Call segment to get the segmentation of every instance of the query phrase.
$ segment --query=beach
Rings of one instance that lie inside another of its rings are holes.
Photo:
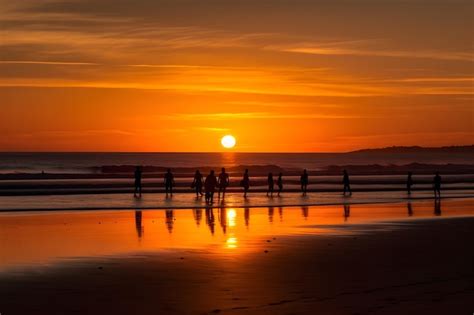
[[[472,36],[474,1],[458,0],[350,0],[32,0],[0,2],[0,315],[320,315],[449,315],[474,314],[474,54]]]
[[[423,165],[407,156],[352,154],[90,154],[79,155],[59,154],[13,154],[5,156],[4,172],[0,176],[0,314],[7,314],[357,314],[425,314],[468,313],[473,311],[474,286],[472,243],[474,238],[474,170],[467,156],[436,158],[446,164],[431,164],[433,156],[425,155]],[[217,167],[204,166],[206,162],[224,165],[231,179],[224,199],[217,195],[210,205],[191,188],[195,169],[199,168],[204,174]],[[275,174],[284,173],[282,194],[266,195],[268,172]],[[133,196],[135,163],[146,162],[143,171],[143,194],[139,199]],[[167,161],[174,164],[174,195],[165,195],[163,179]],[[442,198],[433,199],[433,173],[442,171]],[[305,165],[310,165],[308,194],[300,192],[300,177]],[[342,195],[342,172],[346,168],[350,172],[352,195]],[[240,183],[245,168],[251,173],[249,194],[245,197]],[[406,192],[406,175],[412,169],[415,173],[411,195]],[[409,164],[386,164],[390,161]]]
[[[104,211],[5,212],[1,215],[0,306],[2,314],[139,314],[444,314],[448,313],[459,314],[472,312],[474,292],[473,254],[472,250],[474,219],[473,198],[463,199],[423,200],[410,203],[364,204],[302,207],[226,208],[184,210]]]

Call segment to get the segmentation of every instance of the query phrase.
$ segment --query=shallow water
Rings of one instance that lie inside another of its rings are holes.
[[[268,244],[281,237],[308,235],[345,235],[376,230],[390,230],[404,225],[394,221],[427,218],[446,218],[458,216],[474,216],[474,199],[458,199],[460,200],[424,201],[386,204],[358,205],[317,206],[250,208],[231,208],[163,210],[145,210],[141,211],[127,210],[86,211],[24,212],[18,213],[8,212],[0,213],[0,272],[10,271],[27,267],[46,267],[52,264],[114,256],[131,256],[143,253],[164,253],[175,250],[197,250],[216,255],[238,255],[255,252],[263,252]]]
[[[106,165],[149,165],[167,167],[192,167],[217,166],[230,167],[240,165],[276,165],[286,168],[299,168],[318,169],[327,165],[370,164],[406,164],[414,162],[422,163],[463,164],[470,163],[473,157],[468,154],[453,154],[449,152],[433,154],[432,152],[425,152],[401,154],[390,153],[369,155],[365,154],[321,153],[238,153],[234,152],[212,153],[82,153],[78,152],[70,153],[8,153],[2,152],[0,156],[0,173],[13,173],[17,172],[34,173],[39,173],[43,171],[47,173],[93,173],[99,171],[100,167]]]
[[[188,193],[176,193],[171,199],[162,194],[145,193],[141,199],[134,198],[130,193],[123,194],[100,194],[66,195],[22,196],[0,196],[0,211],[11,210],[83,210],[88,209],[92,210],[115,209],[187,209],[202,208],[206,206],[204,198],[196,198],[194,194]],[[303,197],[300,193],[292,193],[284,192],[279,198],[276,193],[272,198],[261,192],[257,193],[251,192],[245,200],[242,193],[227,193],[225,200],[218,200],[216,193],[214,206],[221,206],[237,208],[250,207],[277,207],[327,205],[350,203],[373,203],[404,202],[408,201],[406,192],[402,191],[378,191],[374,192],[355,192],[352,197],[343,197],[340,192],[312,192]],[[474,198],[474,190],[452,190],[443,192],[443,197],[452,198]],[[433,198],[432,191],[416,191],[411,194],[410,199],[412,200]]]

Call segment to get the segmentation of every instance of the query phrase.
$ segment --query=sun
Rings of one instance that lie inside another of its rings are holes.
[[[226,135],[221,139],[221,143],[223,147],[229,149],[235,147],[236,143],[236,140],[234,136],[230,135]]]

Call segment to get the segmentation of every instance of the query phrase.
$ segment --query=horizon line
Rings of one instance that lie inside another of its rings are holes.
[[[0,154],[30,154],[34,153],[55,154],[90,153],[105,153],[128,154],[157,154],[161,153],[172,154],[226,154],[230,153],[237,154],[343,154],[352,153],[360,151],[392,149],[396,148],[401,149],[413,148],[424,149],[441,149],[467,147],[474,147],[474,144],[467,144],[465,145],[430,146],[421,146],[417,145],[407,146],[393,146],[361,148],[348,151],[296,151],[292,152],[286,151],[235,151],[231,150],[221,151],[4,151],[0,150]]]

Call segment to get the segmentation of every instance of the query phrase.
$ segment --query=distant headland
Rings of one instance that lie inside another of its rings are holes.
[[[367,153],[390,153],[403,154],[426,153],[436,153],[434,154],[443,153],[447,153],[454,154],[459,153],[463,154],[474,153],[474,145],[466,145],[464,146],[452,146],[432,147],[410,146],[394,146],[379,148],[367,149],[363,149],[347,152],[348,154]]]

